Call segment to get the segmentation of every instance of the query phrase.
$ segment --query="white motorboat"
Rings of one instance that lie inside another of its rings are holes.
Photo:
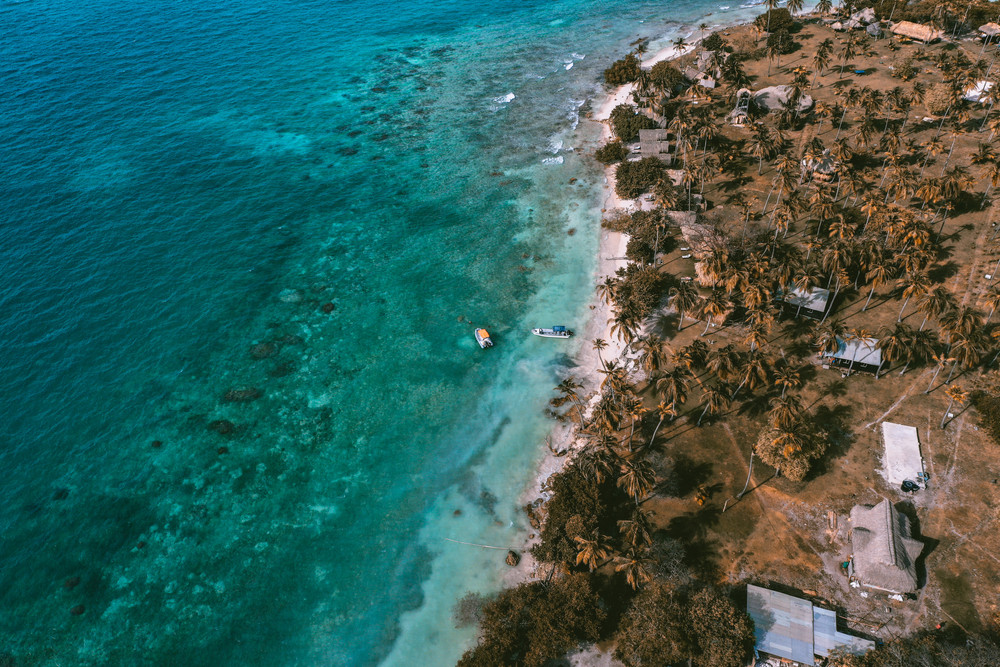
[[[536,328],[531,330],[532,334],[542,337],[559,338],[568,338],[572,336],[573,332],[564,326],[554,326],[550,328]]]
[[[475,337],[481,348],[485,349],[493,346],[493,343],[488,332],[485,328],[477,328],[475,331]]]

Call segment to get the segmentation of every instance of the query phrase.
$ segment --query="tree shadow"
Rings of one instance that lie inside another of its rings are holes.
[[[807,479],[811,480],[828,472],[833,461],[845,455],[849,449],[854,439],[853,433],[847,425],[853,412],[853,408],[849,405],[843,404],[836,404],[832,406],[822,405],[817,409],[813,419],[819,431],[817,437],[825,439],[828,444],[827,448],[821,457],[814,462]]]
[[[665,536],[676,540],[683,545],[685,553],[683,561],[696,575],[703,577],[713,577],[718,574],[719,542],[708,538],[708,530],[717,525],[721,515],[720,507],[710,505],[673,517],[664,532]]]
[[[686,496],[699,487],[705,484],[712,474],[713,470],[712,464],[707,462],[697,462],[684,454],[680,454],[674,460],[667,478],[660,485],[665,495],[681,498]]]
[[[767,412],[769,405],[770,395],[766,392],[759,392],[753,394],[739,406],[736,413],[742,416],[759,417]]]
[[[941,283],[954,276],[958,273],[958,265],[953,260],[934,265],[928,272],[928,278],[933,283]]]

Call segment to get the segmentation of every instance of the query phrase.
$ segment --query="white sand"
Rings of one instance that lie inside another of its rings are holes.
[[[571,374],[583,387],[579,392],[587,410],[599,399],[601,357],[606,361],[625,357],[624,342],[611,335],[610,326],[612,311],[609,305],[597,297],[595,292],[591,307],[591,316],[582,332],[576,332],[584,339]],[[576,437],[575,424],[558,424],[549,437],[549,448],[539,465],[536,477],[522,497],[522,504],[527,504],[547,495],[543,490],[544,484],[552,474],[561,470],[566,461],[585,444],[584,439]],[[595,286],[627,264],[625,257],[628,235],[602,228],[600,232],[599,259],[594,278]],[[508,570],[504,578],[506,585],[512,586],[522,581],[549,576],[550,565],[538,565],[528,550],[538,542],[537,534],[532,533],[532,537],[524,547],[519,565]],[[612,91],[594,113],[591,119],[602,122],[601,142],[611,139],[611,129],[607,122],[611,112],[618,104],[630,103],[634,84],[626,84]],[[637,202],[620,199],[615,192],[614,167],[607,167],[605,171],[605,182],[602,209],[603,216],[607,217],[617,210],[627,211],[638,208]],[[692,45],[681,50],[671,47],[660,50],[641,64],[645,69],[656,63],[683,55],[696,47]],[[592,343],[597,338],[605,339],[607,346],[599,356]]]

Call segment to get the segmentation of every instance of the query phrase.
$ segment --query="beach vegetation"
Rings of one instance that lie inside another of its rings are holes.
[[[794,18],[787,8],[775,8],[769,10],[755,18],[753,24],[757,29],[771,33],[781,31],[793,32],[801,26]]]
[[[505,666],[542,667],[585,641],[598,641],[606,613],[600,598],[593,588],[590,576],[583,574],[571,574],[546,582],[527,582],[505,590],[483,607],[479,643],[464,654],[458,663],[459,667],[488,667]]]
[[[614,164],[622,161],[626,159],[628,155],[628,150],[621,140],[609,142],[595,151],[595,158],[604,165]]]
[[[665,175],[667,167],[662,161],[655,157],[647,157],[637,161],[628,161],[620,163],[616,168],[615,174],[616,180],[615,189],[618,196],[623,199],[635,199],[652,189]]]
[[[650,81],[657,89],[670,93],[676,92],[679,89],[686,86],[686,81],[680,70],[669,61],[664,60],[653,65],[649,73]]]
[[[721,35],[717,32],[713,32],[702,40],[701,45],[704,49],[711,51],[726,51],[729,47],[728,41]]]
[[[620,86],[629,83],[635,82],[640,77],[640,62],[639,58],[632,54],[628,54],[623,58],[615,62],[608,68],[604,72],[604,78],[606,83],[611,86]]]
[[[635,106],[627,104],[622,104],[615,107],[610,114],[609,120],[613,133],[621,142],[628,143],[638,140],[639,131],[643,129],[653,129],[658,126],[651,118],[638,112]]]

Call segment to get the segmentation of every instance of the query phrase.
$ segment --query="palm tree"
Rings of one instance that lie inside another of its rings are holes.
[[[893,328],[884,327],[880,332],[880,337],[875,347],[881,351],[882,363],[888,362],[890,369],[893,362],[907,355],[909,341],[912,337],[912,328],[904,324],[897,323]],[[881,362],[879,368],[876,372],[877,379],[881,368]]]
[[[626,347],[630,346],[636,335],[639,324],[631,314],[623,310],[618,312],[611,318],[608,321],[611,325],[609,329],[610,333],[616,336],[626,343]]]
[[[931,290],[929,290],[919,297],[918,304],[918,309],[925,314],[919,329],[922,330],[928,318],[932,316],[936,318],[948,310],[954,308],[954,297],[943,286],[939,286]]]
[[[633,460],[625,459],[621,465],[621,474],[615,483],[634,499],[636,505],[638,506],[640,499],[650,493],[655,486],[655,474],[651,465],[645,459]]]
[[[608,344],[606,340],[599,338],[595,338],[592,343],[593,348],[597,353],[599,358],[599,362],[602,368],[606,368],[606,365],[602,357],[601,352],[606,349]]]
[[[640,338],[638,346],[641,350],[640,355],[640,363],[643,369],[649,373],[659,370],[665,361],[664,348],[664,341],[658,336],[651,334]]]
[[[715,319],[724,316],[729,310],[730,306],[728,297],[720,290],[715,289],[712,293],[709,298],[704,300],[701,307],[702,316],[706,318],[706,326],[701,336],[707,335],[709,329]]]
[[[832,0],[819,0],[815,7],[815,11],[823,15],[831,13],[833,3]]]
[[[577,543],[577,550],[576,565],[585,564],[592,573],[598,567],[601,562],[608,558],[610,551],[606,537],[602,535],[595,528],[591,539],[584,538],[580,536],[574,536],[574,539]]]
[[[730,343],[717,350],[709,363],[710,370],[723,382],[729,382],[735,380],[738,376],[744,361],[743,356],[737,348]]]
[[[665,401],[660,401],[656,409],[659,416],[659,419],[650,439],[648,447],[652,447],[657,433],[665,418],[669,417],[672,419],[678,415],[674,405]]]
[[[797,396],[791,395],[789,396],[773,397],[770,401],[770,408],[768,415],[771,425],[778,430],[785,431],[791,430],[796,423],[801,409],[801,401]]]
[[[781,398],[785,398],[787,389],[793,389],[801,386],[802,380],[800,372],[795,368],[786,362],[778,366],[774,372],[774,384],[781,387]]]
[[[635,425],[636,421],[641,419],[646,410],[641,399],[630,394],[623,397],[621,404],[623,414],[628,416],[630,420],[630,430],[626,448],[628,451],[632,451],[632,440],[634,435]]]
[[[831,322],[817,331],[815,339],[815,343],[821,356],[829,356],[834,354],[839,350],[842,339],[846,337],[846,327],[840,320],[832,320]]]
[[[630,518],[617,521],[617,525],[620,535],[628,546],[635,548],[642,548],[650,546],[652,542],[650,535],[651,526],[650,519],[650,513],[639,509],[634,509]]]
[[[899,315],[896,319],[897,322],[903,322],[903,312],[912,297],[923,295],[931,287],[931,282],[926,273],[914,271],[909,271],[900,279],[896,285],[902,289],[903,305],[899,310]]]
[[[697,423],[697,427],[701,425],[703,419],[706,414],[716,415],[723,409],[729,405],[729,394],[720,387],[712,386],[706,386],[703,391],[704,407]]]
[[[698,302],[699,296],[696,288],[689,282],[682,282],[677,286],[670,289],[670,303],[678,310],[679,316],[679,322],[678,331],[682,330],[685,313],[695,307]]]
[[[774,140],[768,126],[763,123],[757,123],[753,128],[749,146],[750,155],[759,160],[758,176],[762,173],[763,158],[771,156],[774,144]]]
[[[856,47],[857,45],[853,33],[848,32],[846,40],[844,41],[841,53],[842,64],[840,70],[840,75],[838,79],[842,78],[844,70],[849,59],[853,58],[857,53]]]
[[[786,7],[791,14],[795,15],[803,9],[803,0],[787,0]]]
[[[985,322],[988,324],[1000,303],[1000,288],[996,285],[992,285],[983,297],[983,305],[990,308],[990,311]]]
[[[647,583],[652,580],[652,576],[650,572],[652,561],[643,555],[638,549],[630,548],[624,554],[616,556],[614,560],[615,571],[625,573],[627,583],[631,586],[633,590],[637,590],[641,585]]]
[[[567,399],[573,400],[577,406],[581,421],[583,419],[584,409],[579,396],[576,390],[582,388],[581,384],[577,383],[573,376],[568,376],[557,385],[556,389]]]
[[[690,377],[690,371],[681,367],[676,367],[668,372],[663,374],[657,379],[655,384],[657,393],[669,404],[672,411],[676,414],[678,407],[686,402]]]
[[[948,342],[954,336],[968,336],[972,334],[980,324],[981,315],[971,308],[966,306],[961,307],[952,308],[942,313],[938,318],[939,324],[944,332],[948,334]]]
[[[949,356],[945,351],[941,353],[932,355],[932,359],[935,363],[936,367],[935,371],[927,387],[923,393],[925,394],[929,393],[941,370],[949,364],[953,363],[955,359]]]
[[[946,395],[950,398],[949,404],[942,418],[939,428],[943,429],[945,427],[948,416],[953,406],[957,402],[960,404],[965,403],[969,395],[967,391],[959,385],[950,385],[945,390]]]
[[[614,300],[618,283],[612,276],[606,276],[604,281],[598,284],[597,289],[599,298],[605,303],[610,305]]]
[[[885,284],[891,278],[891,264],[884,258],[879,258],[869,269],[866,273],[866,279],[871,282],[872,287],[862,311],[866,311],[872,297],[875,290]]]
[[[906,349],[906,363],[899,374],[904,375],[912,361],[925,362],[933,356],[937,348],[937,338],[935,332],[928,330],[924,331],[916,330],[909,328],[908,332],[909,336]]]

